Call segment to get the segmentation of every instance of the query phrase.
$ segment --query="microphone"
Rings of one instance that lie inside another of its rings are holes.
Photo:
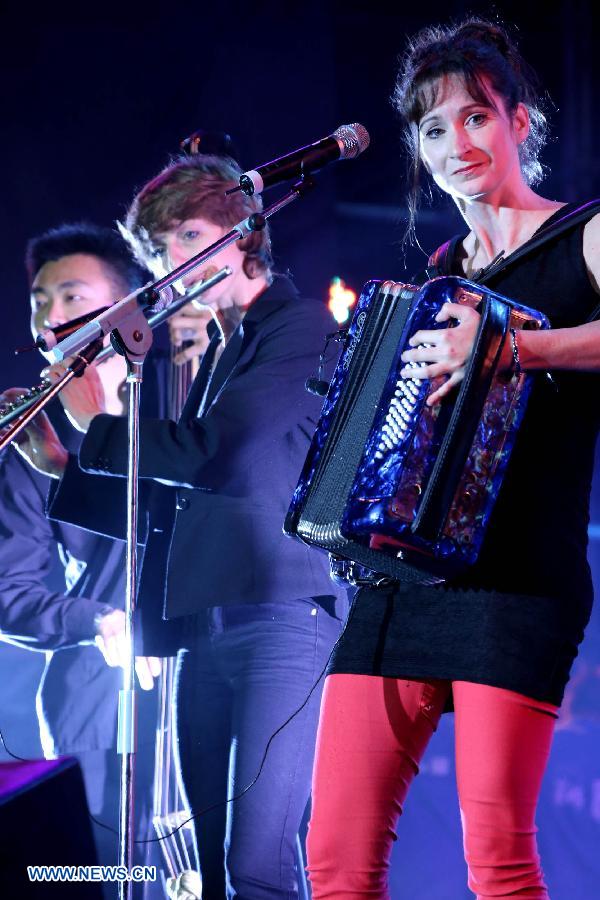
[[[366,150],[370,142],[370,136],[362,124],[342,125],[331,135],[312,144],[308,145],[242,174],[238,186],[225,193],[230,194],[240,190],[249,196],[261,192],[267,187],[317,171],[329,163],[341,159],[353,159]]]
[[[327,381],[313,377],[308,377],[305,382],[305,390],[314,395],[321,397],[325,397],[329,388],[329,384]]]
[[[61,325],[45,329],[39,333],[33,346],[21,349],[32,349],[36,348],[44,352],[49,352],[63,340],[111,308],[110,306],[105,306],[75,318]],[[139,291],[138,302],[145,308],[145,312],[158,313],[167,307],[172,301],[175,295],[172,287],[166,287],[158,291],[151,291],[147,286]]]

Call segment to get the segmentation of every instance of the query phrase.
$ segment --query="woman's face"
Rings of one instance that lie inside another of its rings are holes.
[[[456,73],[442,78],[435,104],[418,123],[420,156],[425,166],[441,189],[456,199],[500,198],[503,191],[523,182],[517,146],[526,139],[529,129],[529,119],[526,107],[520,103],[512,117],[507,113],[503,99],[487,82],[486,87],[494,106],[476,102],[468,92],[462,77]]]

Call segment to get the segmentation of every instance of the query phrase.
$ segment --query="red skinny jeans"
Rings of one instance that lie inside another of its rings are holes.
[[[477,898],[528,898],[532,900],[548,900],[536,844],[535,810],[552,740],[557,707],[508,690],[467,682],[404,680],[371,676],[339,674],[327,677],[323,696],[313,779],[313,805],[307,845],[309,870],[313,900],[355,900],[360,897],[388,900],[388,871],[395,830],[410,785],[452,688],[455,711],[456,771],[469,885]],[[423,873],[423,898],[427,897],[427,873]]]

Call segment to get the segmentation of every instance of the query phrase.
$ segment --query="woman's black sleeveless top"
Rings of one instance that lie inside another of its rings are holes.
[[[465,680],[509,689],[543,701],[559,704],[591,610],[593,587],[586,557],[589,500],[596,438],[600,423],[600,375],[570,371],[552,372],[553,384],[544,373],[536,373],[528,407],[477,563],[465,575],[439,586],[363,588],[356,597],[345,632],[328,671],[402,677]],[[538,248],[485,282],[492,290],[546,313],[554,329],[576,326],[589,320],[600,300],[591,284],[583,257],[583,223]],[[568,207],[560,209],[545,225],[569,211]],[[457,263],[454,274],[463,274]]]

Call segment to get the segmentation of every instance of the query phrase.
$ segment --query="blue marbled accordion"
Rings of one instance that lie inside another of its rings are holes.
[[[497,363],[509,329],[550,327],[544,315],[459,277],[438,277],[419,287],[393,282],[369,281],[361,293],[284,526],[286,533],[331,553],[333,575],[359,583],[388,577],[403,582],[436,583],[459,573],[476,559],[526,405],[532,376],[498,374]],[[401,355],[417,330],[449,327],[434,318],[445,301],[473,306],[481,315],[479,330],[465,377],[457,390],[434,407],[424,405],[432,384],[418,378],[419,364],[413,364],[415,377],[400,379]]]

